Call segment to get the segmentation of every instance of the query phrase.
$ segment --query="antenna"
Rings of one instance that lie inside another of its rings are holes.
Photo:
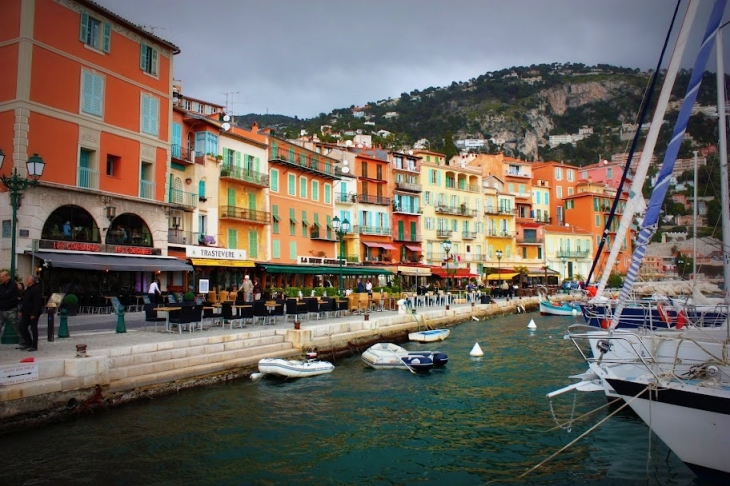
[[[223,92],[223,93],[226,97],[225,109],[226,113],[232,112],[231,111],[231,107],[230,105],[234,104],[232,100],[233,96],[232,95],[240,93],[237,91],[235,92]],[[229,102],[229,98],[230,96],[230,100]]]

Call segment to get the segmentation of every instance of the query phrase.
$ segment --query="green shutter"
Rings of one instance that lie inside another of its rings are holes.
[[[288,177],[288,194],[291,195],[296,196],[296,178],[294,174],[289,174]]]
[[[308,221],[307,217],[307,213],[306,209],[301,211],[302,217],[302,236],[304,237],[308,237],[307,232],[308,230],[307,225]]]
[[[279,188],[279,175],[278,170],[272,170],[271,173],[270,182],[271,190],[277,192],[278,192]]]
[[[228,206],[235,206],[236,204],[236,198],[235,189],[231,188],[228,188],[227,193],[227,200]]]
[[[327,239],[331,239],[332,234],[331,233],[332,224],[331,222],[332,218],[330,215],[326,215],[326,231]]]
[[[324,202],[327,203],[331,203],[331,185],[325,183],[324,188]]]
[[[312,200],[317,201],[319,200],[319,182],[313,179],[312,184],[312,195],[311,193]]]
[[[411,222],[410,225],[410,240],[413,241],[417,241],[417,223],[415,222]]]
[[[231,249],[235,249],[238,248],[237,241],[237,230],[233,229],[228,229],[228,243],[227,247]]]
[[[103,25],[103,51],[108,53],[110,52],[111,30],[111,24],[106,21]]]
[[[235,151],[235,166],[238,168],[242,167],[241,166],[241,152],[237,151]]]
[[[273,249],[272,247],[273,252],[272,257],[277,259],[280,258],[280,241],[278,240],[273,240]]]
[[[89,15],[85,12],[81,12],[80,35],[79,33],[80,41],[87,43]]]
[[[307,199],[307,179],[303,177],[300,177],[300,197]]]
[[[148,56],[148,51],[147,47],[145,43],[141,43],[140,46],[140,69],[146,72],[148,60],[147,58]]]
[[[255,157],[254,162],[254,171],[259,172],[261,172],[260,165],[260,159],[259,157]]]
[[[256,258],[258,255],[258,233],[255,231],[249,231],[249,255],[248,253],[249,258]]]
[[[93,74],[88,71],[83,71],[83,79],[82,94],[83,98],[82,105],[82,111],[89,113],[93,113],[93,85],[94,81],[93,78]]]
[[[272,221],[273,227],[272,231],[275,235],[279,233],[279,218],[280,220],[278,213],[278,205],[272,205],[272,216],[273,214]]]
[[[403,241],[404,239],[404,221],[398,221],[398,237],[400,241]]]
[[[254,193],[249,193],[248,196],[248,206],[250,210],[256,210],[256,194]]]
[[[150,52],[152,56],[152,63],[151,67],[150,74],[157,75],[158,54],[157,50],[152,48],[151,47]]]
[[[198,194],[200,198],[205,198],[206,191],[205,182],[204,180],[200,180],[199,182],[198,189],[199,194]]]
[[[277,142],[272,142],[271,149],[271,158],[274,159],[278,159],[278,146]]]
[[[297,252],[296,245],[296,241],[290,241],[290,259],[292,260],[296,260],[297,258]]]

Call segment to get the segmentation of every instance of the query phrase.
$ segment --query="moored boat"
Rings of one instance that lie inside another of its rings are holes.
[[[334,365],[328,361],[310,360],[291,360],[279,358],[264,358],[259,361],[258,366],[259,372],[266,374],[270,374],[290,378],[297,378],[320,375],[330,373],[334,370]]]
[[[553,302],[548,299],[546,289],[540,288],[538,293],[539,297],[539,307],[541,315],[573,316],[581,314],[581,304],[578,302]]]
[[[421,343],[440,341],[445,340],[450,334],[450,329],[436,329],[434,330],[429,330],[413,332],[408,335],[410,341],[423,342]]]
[[[447,355],[443,353],[431,351],[409,351],[393,343],[377,343],[363,352],[361,357],[363,361],[369,366],[376,369],[407,369],[411,371],[428,371],[437,366],[444,366],[448,361]]]

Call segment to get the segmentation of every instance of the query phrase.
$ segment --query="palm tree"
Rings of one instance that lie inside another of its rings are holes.
[[[518,273],[519,277],[519,288],[522,289],[523,287],[523,279],[528,275],[529,271],[526,267],[522,266],[518,266],[513,268],[514,272]]]

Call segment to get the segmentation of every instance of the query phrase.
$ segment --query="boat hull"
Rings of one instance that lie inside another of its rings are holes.
[[[437,366],[444,366],[448,361],[448,357],[443,353],[428,351],[408,351],[401,347],[391,343],[377,343],[363,352],[361,358],[366,365],[375,369],[402,369],[414,371],[428,371]]]
[[[571,316],[575,315],[579,315],[581,312],[581,307],[579,304],[569,303],[564,303],[560,305],[556,305],[548,302],[540,301],[539,306],[541,315]]]
[[[419,331],[417,332],[409,333],[409,340],[419,342],[425,343],[430,342],[442,341],[449,337],[450,333],[450,329],[439,329],[435,330]]]
[[[260,360],[258,364],[259,373],[270,374],[290,378],[299,378],[320,375],[330,373],[334,370],[334,365],[326,361],[310,360],[306,361],[298,360],[290,360],[274,358],[266,358]]]

